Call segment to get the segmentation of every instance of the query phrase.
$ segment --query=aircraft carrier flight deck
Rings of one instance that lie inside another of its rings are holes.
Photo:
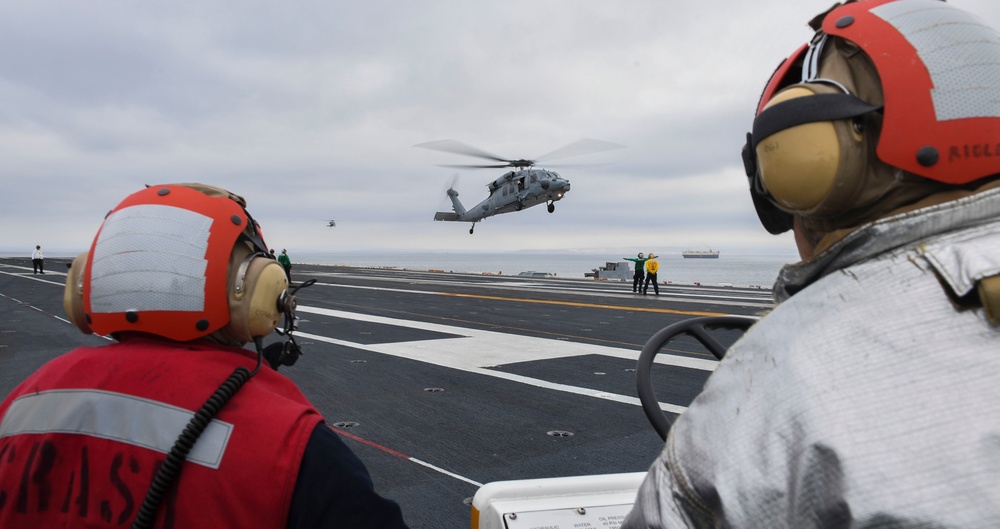
[[[293,270],[293,285],[315,278],[315,284],[298,292],[300,324],[296,335],[304,353],[295,365],[279,371],[294,381],[368,467],[378,492],[400,503],[406,522],[413,528],[469,527],[469,500],[481,485],[493,481],[645,471],[663,446],[642,412],[636,390],[636,361],[645,342],[662,327],[699,315],[760,315],[773,308],[769,290],[660,284],[660,296],[632,294],[631,282],[512,277],[401,270],[298,265]],[[81,334],[66,318],[61,305],[67,260],[46,259],[46,275],[33,275],[30,259],[2,258],[0,264],[0,394],[5,396],[25,377],[47,361],[78,346],[109,344],[110,338]],[[690,336],[670,342],[657,358],[653,374],[657,399],[671,413],[683,412],[718,362]],[[731,344],[738,334],[724,331],[721,340]],[[281,339],[273,334],[266,343]]]

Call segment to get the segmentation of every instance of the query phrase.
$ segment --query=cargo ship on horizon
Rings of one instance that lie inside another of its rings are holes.
[[[686,250],[681,252],[683,258],[708,258],[715,259],[719,257],[720,252],[713,250]]]

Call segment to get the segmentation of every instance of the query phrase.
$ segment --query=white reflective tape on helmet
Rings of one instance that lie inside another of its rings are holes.
[[[193,211],[172,206],[148,204],[129,207],[114,212],[107,218],[95,244],[91,274],[90,302],[93,313],[110,313],[130,311],[204,311],[208,239],[213,219]]]
[[[931,93],[938,121],[980,117],[1000,117],[1000,99],[996,98],[997,88],[1000,83],[1000,62],[995,61],[1000,43],[997,32],[972,15],[949,6],[937,0],[915,0],[904,2],[892,2],[872,9],[871,13],[883,19],[908,40],[926,67],[933,82]],[[961,68],[956,68],[956,56],[965,58]]]

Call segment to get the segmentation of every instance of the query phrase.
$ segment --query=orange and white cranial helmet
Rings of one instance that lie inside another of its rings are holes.
[[[977,17],[939,0],[849,0],[818,16],[811,24],[816,36],[779,66],[762,93],[753,128],[743,152],[754,201],[763,224],[774,234],[791,228],[791,212],[805,217],[824,218],[853,207],[865,206],[886,194],[890,185],[904,173],[944,186],[962,186],[1000,173],[1000,34]],[[881,171],[883,189],[865,192],[862,188],[872,186],[874,172]]]
[[[243,199],[224,190],[199,184],[168,184],[148,187],[127,197],[108,214],[87,253],[77,258],[68,274],[64,305],[71,319],[82,331],[108,335],[131,331],[151,334],[185,342],[220,332],[225,343],[240,343],[268,333],[280,322],[279,299],[284,297],[288,285],[283,269],[268,255],[257,224],[247,213]]]

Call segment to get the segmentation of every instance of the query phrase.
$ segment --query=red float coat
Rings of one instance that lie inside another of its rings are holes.
[[[118,344],[98,348],[80,347],[46,364],[14,390],[0,406],[0,528],[56,527],[127,528],[136,517],[157,469],[187,422],[224,380],[240,365],[252,370],[256,362],[253,352],[208,342],[174,343],[152,338],[132,338]],[[176,528],[261,527],[285,527],[303,453],[311,434],[322,418],[292,382],[264,366],[224,407],[193,448],[179,476],[157,512],[156,527]]]

